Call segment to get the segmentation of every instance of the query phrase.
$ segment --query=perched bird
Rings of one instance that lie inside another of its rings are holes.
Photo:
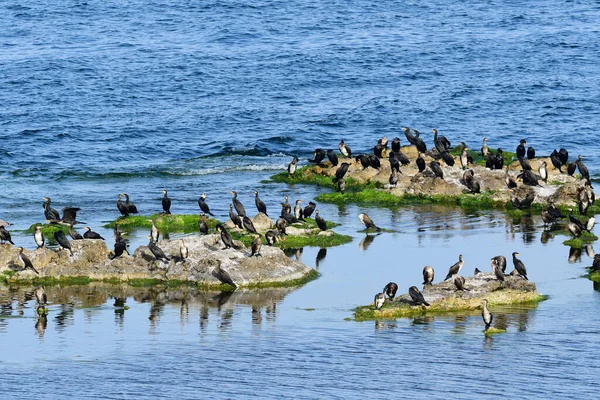
[[[454,275],[458,274],[461,268],[463,267],[464,263],[462,254],[460,254],[459,257],[459,261],[452,265],[449,269],[449,271],[447,275],[443,281],[447,280]]]
[[[204,193],[202,193],[198,200],[198,204],[200,208],[204,213],[209,215],[214,216],[214,214],[210,212],[209,206],[208,205],[205,200],[206,200],[206,194]]]
[[[523,170],[531,171],[532,170],[532,166],[531,165],[525,158],[521,157],[518,160]]]
[[[251,233],[258,234],[251,219],[249,217],[245,216],[242,218],[242,222],[244,227],[247,231]]]
[[[423,285],[432,285],[432,283],[434,279],[434,269],[430,266],[425,266],[423,269]]]
[[[477,275],[481,273],[481,271],[476,267],[474,270],[474,275]]]
[[[390,152],[389,156],[389,160],[391,171],[394,172],[394,171],[399,172],[400,170],[400,163],[397,156],[395,152]]]
[[[39,272],[34,268],[33,264],[29,258],[25,255],[23,251],[24,251],[23,247],[19,247],[18,250],[19,252],[18,256],[22,262],[23,262],[24,266],[23,270],[31,269],[33,271],[37,274],[39,274]]]
[[[219,261],[217,266],[213,269],[212,274],[213,276],[223,284],[227,284],[234,287],[235,288],[239,287],[238,286],[233,280],[227,271],[222,268],[221,267],[221,262]]]
[[[507,270],[506,269],[507,262],[505,257],[501,255],[499,255],[492,258],[491,259],[491,263],[492,269],[497,266],[503,273]]]
[[[180,258],[183,260],[187,259],[189,255],[189,250],[185,243],[184,239],[181,239],[180,244],[180,249],[179,247],[180,253]]]
[[[379,293],[375,295],[374,300],[375,308],[378,310],[382,307],[385,302],[385,294],[383,293]]]
[[[441,157],[448,166],[454,166],[455,162],[454,157],[446,150],[441,153]]]
[[[461,153],[460,158],[461,165],[463,169],[467,168],[468,162],[468,150],[470,150],[466,147],[464,147]]]
[[[415,305],[421,305],[430,306],[430,304],[425,300],[423,295],[416,286],[411,286],[409,289],[409,294],[411,298]]]
[[[8,242],[13,245],[15,245],[14,244],[11,239],[11,235],[9,231],[2,225],[0,225],[0,243],[4,244],[2,243]]]
[[[516,188],[517,186],[516,180],[512,177],[509,174],[509,170],[508,165],[505,170],[505,178],[504,178],[506,186],[510,189]]]
[[[105,240],[101,235],[93,231],[88,227],[84,227],[85,231],[86,231],[83,236],[86,239],[96,239]]]
[[[75,230],[73,226],[73,224],[72,222],[69,226],[69,234],[73,240],[82,240],[84,239],[83,236],[76,231]]]
[[[364,169],[368,168],[371,164],[370,163],[370,158],[369,156],[365,154],[362,154],[355,157],[355,161],[360,163],[363,168]]]
[[[569,155],[567,150],[563,148],[561,148],[557,154],[558,157],[562,165],[566,165],[568,162]]]
[[[276,227],[280,236],[282,236],[282,237],[286,235],[286,231],[287,223],[285,219],[281,218],[279,218],[276,222]]]
[[[151,222],[152,226],[151,227],[151,235],[152,239],[154,242],[158,242],[159,241],[160,233],[156,225],[154,220],[148,220],[146,221]]]
[[[268,216],[267,212],[267,208],[265,204],[259,197],[258,191],[254,190],[255,196],[255,204],[257,209],[259,213],[262,213]]]
[[[61,219],[58,212],[50,206],[52,200],[48,197],[44,197],[44,214],[47,220],[53,223],[62,222],[68,224],[72,222],[77,224],[76,217],[76,213],[81,209],[76,207],[65,207],[62,209],[63,213],[63,217]]]
[[[423,172],[426,168],[426,164],[424,159],[422,157],[420,151],[416,160],[416,163],[419,170],[419,172]]]
[[[125,204],[124,204],[129,214],[138,214],[139,212],[137,209],[136,205],[132,202],[130,202],[129,194],[125,193],[122,195],[125,196],[126,200]]]
[[[379,169],[381,167],[381,163],[379,158],[378,157],[374,155],[370,155],[369,158],[370,166],[375,169]]]
[[[55,221],[61,220],[58,211],[51,207],[51,198],[47,197],[42,198],[45,200],[44,205],[44,215],[46,220]]]
[[[388,282],[390,283],[386,284],[383,290],[383,293],[388,296],[389,300],[393,300],[396,294],[398,287],[398,285],[397,284],[393,282]]]
[[[45,239],[42,232],[42,226],[36,226],[34,234],[34,239],[36,244],[38,248],[40,248],[44,247],[45,241]]]
[[[526,154],[526,150],[525,145],[526,145],[526,141],[525,139],[521,139],[519,144],[516,149],[516,154],[517,158],[524,158]]]
[[[41,286],[37,288],[36,287],[35,294],[36,300],[38,305],[43,306],[47,305],[47,296],[43,287]]]
[[[533,147],[529,146],[527,150],[527,158],[530,159],[534,159],[535,157],[535,149]]]
[[[538,169],[539,174],[542,179],[546,184],[548,179],[547,163],[546,161],[542,161]]]
[[[239,250],[238,246],[234,244],[233,240],[223,225],[219,224],[215,227],[220,233],[220,237],[224,245],[225,246],[223,250],[230,248],[233,248]]]
[[[330,162],[331,162],[332,166],[337,166],[338,164],[338,158],[335,152],[331,149],[327,151],[327,157]]]
[[[272,246],[277,242],[277,234],[272,230],[268,230],[265,234],[265,238],[267,245]]]
[[[297,223],[299,221],[298,220],[294,215],[290,213],[291,209],[292,208],[288,208],[289,204],[287,205],[284,203],[279,203],[282,208],[280,215],[281,219],[282,218],[289,224]]]
[[[251,246],[251,255],[249,256],[260,256],[260,250],[262,246],[262,242],[260,236],[257,236],[253,242]]]
[[[584,229],[583,224],[579,219],[574,216],[573,209],[569,209],[570,213],[569,216],[569,220],[581,230],[583,230]]]
[[[299,199],[297,200],[296,200],[294,208],[294,216],[299,220],[303,220],[303,210],[300,204],[303,201]]]
[[[369,216],[365,213],[361,213],[360,215],[359,213],[359,220],[363,223],[367,230],[368,229],[374,229],[381,232],[381,228],[377,227]]]
[[[534,174],[531,170],[522,170],[520,174],[517,175],[517,178],[521,178],[524,184],[531,186],[540,186],[538,178],[538,176]]]
[[[129,254],[127,250],[127,244],[126,240],[121,237],[120,233],[117,232],[115,239],[114,252],[114,254],[108,257],[112,260],[118,257],[119,257],[124,253]]]
[[[567,226],[568,229],[571,234],[575,237],[580,237],[582,233],[582,228],[576,224],[572,222],[569,222]]]
[[[161,261],[168,263],[171,259],[167,256],[166,256],[162,249],[154,242],[151,236],[148,236],[149,241],[148,248],[155,258]]]
[[[336,171],[335,176],[335,178],[333,180],[334,183],[336,183],[341,179],[344,177],[347,172],[350,165],[349,163],[345,162],[344,161]]]
[[[503,272],[499,266],[495,265],[493,265],[493,271],[495,276],[499,281],[503,282],[505,281],[505,277]]]
[[[526,195],[526,197],[522,200],[521,200],[515,196],[511,196],[511,202],[514,208],[516,209],[520,209],[522,210],[530,208],[532,204],[535,199],[535,193],[531,192]]]
[[[242,221],[240,217],[233,211],[233,206],[234,205],[230,204],[229,209],[229,216],[231,220],[234,224],[236,226],[240,229],[243,229]]]
[[[519,276],[523,277],[526,280],[528,280],[527,275],[527,271],[525,266],[523,262],[516,257],[520,254],[518,252],[514,252],[512,253],[513,259],[513,265]]]
[[[313,157],[312,161],[311,159],[307,160],[312,163],[314,163],[318,165],[325,159],[326,154],[324,150],[320,148],[319,148],[314,151]]]
[[[577,168],[582,178],[589,182],[590,178],[588,169],[582,161],[582,157],[583,156],[579,155],[577,161],[576,160]]]
[[[61,248],[66,249],[68,249],[72,257],[73,253],[71,247],[71,246],[65,235],[62,231],[57,231],[55,232],[54,233],[54,237],[57,242]]]
[[[433,172],[434,172],[435,176],[441,178],[442,180],[444,179],[444,175],[439,163],[436,161],[431,161],[429,164],[430,167]]]
[[[567,167],[567,173],[569,176],[573,176],[577,168],[577,161],[572,161]]]
[[[323,231],[327,230],[326,223],[326,222],[319,214],[319,210],[316,210],[315,213],[315,220],[320,230]]]
[[[341,140],[338,146],[339,149],[342,155],[346,158],[351,158],[352,154],[351,150],[349,146],[345,144],[344,140]]]
[[[309,218],[312,214],[314,211],[316,207],[316,205],[314,202],[310,201],[309,200],[309,204],[303,209],[304,218]]]
[[[285,200],[282,206],[282,214],[285,213],[290,214],[292,213],[292,209],[290,204],[289,202],[289,198],[286,194],[284,197],[284,201]]]
[[[587,212],[590,205],[590,200],[586,188],[582,187],[581,187],[579,188],[578,189],[578,203],[579,213],[582,215],[587,215]]]
[[[392,140],[391,147],[392,153],[396,153],[400,151],[401,147],[400,137],[396,137]]]
[[[449,150],[451,146],[451,144],[448,139],[444,136],[438,136],[438,132],[437,129],[431,129],[434,134],[434,145],[440,154],[447,150]]]
[[[468,291],[470,290],[465,287],[465,278],[457,274],[455,274],[453,280],[453,282],[455,286],[457,291]]]
[[[246,216],[245,208],[244,207],[241,202],[237,199],[237,192],[235,191],[231,191],[232,196],[233,194],[232,203],[237,213],[240,217]]]
[[[503,152],[501,148],[498,148],[497,151],[494,162],[494,169],[500,170],[504,168],[504,161]]]
[[[412,145],[416,145],[417,144],[416,137],[410,132],[410,128],[406,127],[403,127],[402,129],[408,142]]]
[[[562,169],[561,169],[563,164],[562,164],[556,149],[554,149],[550,156],[550,159],[554,168],[559,170],[560,173],[562,173]]]
[[[398,173],[396,170],[392,169],[392,171],[388,180],[390,187],[396,187],[399,179]]]
[[[205,215],[206,214],[202,213],[199,218],[198,225],[199,231],[200,233],[205,235],[208,234],[209,229],[208,225],[206,221]]]
[[[485,325],[484,331],[487,331],[491,326],[493,320],[493,316],[489,310],[488,307],[488,300],[484,299],[482,302],[483,305],[482,318]]]
[[[118,199],[116,204],[117,206],[117,208],[123,217],[128,217],[129,215],[129,210],[125,204],[121,199],[123,195],[122,194],[118,194]]]
[[[294,156],[292,162],[289,163],[287,169],[289,175],[293,176],[295,173],[297,168],[298,158]]]
[[[488,149],[487,142],[488,138],[486,136],[483,140],[483,144],[481,148],[481,156],[485,158],[488,156]]]
[[[162,202],[162,206],[164,213],[169,214],[171,214],[170,207],[171,209],[171,199],[169,198],[166,190],[162,190],[163,196]]]

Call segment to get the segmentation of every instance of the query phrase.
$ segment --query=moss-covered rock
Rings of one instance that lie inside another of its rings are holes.
[[[113,228],[118,225],[121,229],[142,228],[150,229],[152,225],[150,220],[154,221],[158,229],[162,232],[176,232],[189,233],[198,231],[198,227],[199,215],[193,214],[189,215],[185,214],[154,214],[150,216],[131,215],[127,217],[121,217],[105,225],[104,228]],[[219,221],[212,218],[207,218],[207,223],[210,230],[214,230]]]

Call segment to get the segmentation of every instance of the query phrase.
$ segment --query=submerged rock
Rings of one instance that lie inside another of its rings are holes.
[[[4,273],[8,281],[29,280],[48,277],[61,278],[85,277],[95,280],[112,280],[125,281],[143,279],[186,281],[209,285],[217,285],[221,283],[211,274],[217,266],[227,271],[237,285],[279,284],[307,278],[313,270],[298,261],[289,259],[280,248],[263,246],[259,257],[249,257],[250,251],[238,242],[242,250],[228,249],[224,250],[219,235],[185,237],[185,243],[189,251],[189,257],[183,261],[180,257],[180,240],[161,240],[157,244],[171,260],[167,262],[156,260],[146,246],[141,246],[133,252],[132,256],[124,255],[113,260],[109,259],[110,252],[103,240],[81,240],[71,241],[73,256],[63,250],[57,251],[45,248],[25,252],[40,275],[30,270],[24,270],[16,248],[6,245],[0,246],[0,273]]]

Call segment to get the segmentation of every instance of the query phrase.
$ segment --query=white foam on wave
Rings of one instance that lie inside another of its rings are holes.
[[[288,166],[283,164],[277,165],[262,165],[253,164],[249,165],[245,165],[229,167],[218,167],[206,168],[194,169],[186,171],[176,172],[170,172],[174,175],[189,176],[196,176],[216,174],[226,173],[233,172],[256,171],[272,171],[285,170]]]

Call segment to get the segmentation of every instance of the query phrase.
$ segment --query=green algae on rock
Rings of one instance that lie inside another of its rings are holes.
[[[38,223],[31,225],[28,229],[24,230],[24,233],[33,234],[35,231],[37,226],[41,226],[43,235],[47,240],[54,241],[54,232],[61,231],[67,235],[69,231],[69,226],[64,224],[57,223],[47,224]]]
[[[573,248],[580,249],[584,248],[588,244],[595,242],[599,238],[591,232],[583,231],[580,237],[573,237],[563,242],[564,245],[569,246]],[[565,233],[563,234],[573,236],[567,231],[557,231],[556,234]]]
[[[132,228],[145,228],[150,229],[152,225],[150,220],[154,221],[158,229],[162,232],[180,232],[184,233],[197,232],[198,228],[199,214],[154,214],[150,216],[133,216],[121,217],[103,226],[106,228],[114,228],[116,225],[123,229]],[[207,218],[207,224],[210,229],[214,230],[219,221],[212,218]]]

